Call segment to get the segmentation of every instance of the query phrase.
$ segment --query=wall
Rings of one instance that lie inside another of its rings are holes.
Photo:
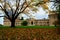
[[[52,12],[54,13],[49,14],[49,26],[55,26],[54,23],[56,20],[57,22],[57,15],[58,17],[57,13]]]
[[[47,19],[36,20],[34,19],[30,20],[32,19],[27,19],[26,21],[28,22],[28,26],[49,26],[49,20]],[[9,20],[5,18],[4,21],[4,26],[10,26],[11,24]],[[21,24],[22,20],[16,19],[15,26],[21,26]]]

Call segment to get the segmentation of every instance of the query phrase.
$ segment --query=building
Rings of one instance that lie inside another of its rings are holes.
[[[49,26],[49,19],[42,19],[38,20],[32,19],[28,19],[27,21],[29,26],[32,26],[30,25],[35,26]]]
[[[34,19],[27,19],[26,21],[28,22],[28,26],[55,26],[54,23],[56,20],[57,22],[57,16],[58,16],[55,11],[50,11],[49,18],[50,19],[42,19],[38,20]],[[21,22],[24,20],[21,20],[18,18],[17,17],[15,24],[15,26],[21,26]],[[9,20],[5,18],[4,19],[4,26],[10,26],[11,24]]]
[[[55,12],[57,11],[50,11],[49,18],[49,26],[55,26],[54,23],[54,22],[58,20],[57,16],[59,15]]]
[[[11,24],[11,23],[8,19],[4,18],[4,26],[10,26]],[[21,25],[21,21],[23,20],[17,19],[16,18],[15,25],[16,26],[20,26]]]
[[[27,19],[26,21],[28,22],[28,26],[49,26],[49,19],[42,19],[38,20],[32,19]],[[24,20],[16,19],[15,24],[15,26],[21,26],[21,24],[23,21]],[[10,26],[11,24],[9,20],[5,18],[4,19],[4,26]]]

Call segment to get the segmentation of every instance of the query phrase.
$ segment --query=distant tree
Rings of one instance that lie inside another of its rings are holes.
[[[46,2],[49,0],[44,0],[46,1],[43,0],[43,2],[39,0],[0,0],[0,5],[1,3],[0,8],[5,14],[4,18],[5,16],[11,23],[11,27],[15,27],[15,21],[19,15],[19,14],[24,13],[28,13],[30,11],[27,9],[31,9],[33,11],[37,11],[36,5],[37,6],[41,5],[44,9],[48,9]]]
[[[24,20],[24,18],[22,16],[20,20]]]
[[[0,26],[3,26],[1,23]]]
[[[21,25],[26,26],[28,25],[28,22],[27,21],[23,21],[21,24]]]

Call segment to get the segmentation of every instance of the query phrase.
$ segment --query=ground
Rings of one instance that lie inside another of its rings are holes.
[[[35,28],[30,28],[28,26],[25,26],[23,28],[23,25],[21,29],[21,25],[19,29],[19,27],[13,28],[6,27],[5,29],[5,27],[3,28],[4,27],[0,28],[0,40],[60,40],[60,28],[54,28],[56,27],[52,28],[47,28],[46,27],[52,27],[50,26],[45,26],[44,25],[45,28],[41,28],[41,27],[44,27],[42,26],[41,25],[39,29],[38,27],[37,29],[38,26],[35,26]],[[32,25],[31,27],[33,27]],[[29,28],[25,28],[27,27]]]

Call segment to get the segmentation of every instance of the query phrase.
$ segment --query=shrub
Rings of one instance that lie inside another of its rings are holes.
[[[26,26],[27,26],[28,22],[27,21],[23,21],[21,24],[21,25]]]
[[[22,18],[21,16],[21,20],[24,20],[23,16]]]
[[[1,23],[0,26],[3,26]]]

